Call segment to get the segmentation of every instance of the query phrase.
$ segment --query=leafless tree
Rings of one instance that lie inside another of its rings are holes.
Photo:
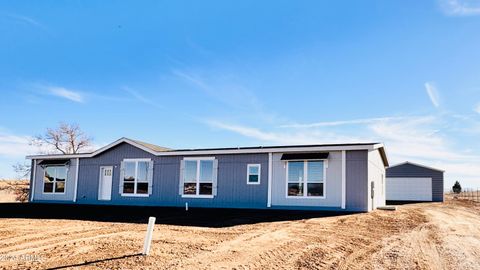
[[[77,124],[60,123],[57,128],[47,128],[45,134],[35,136],[30,143],[30,144],[38,147],[40,153],[44,151],[40,149],[49,149],[45,152],[51,153],[72,154],[79,153],[87,149],[91,146],[92,138],[86,135]],[[20,178],[28,178],[30,171],[30,164],[15,163],[13,166],[14,171],[18,174]]]
[[[32,144],[41,148],[45,147],[52,148],[57,152],[64,154],[75,154],[81,152],[85,150],[91,146],[92,139],[85,134],[80,128],[77,124],[60,123],[58,127],[53,129],[48,127],[44,135],[38,135],[33,139]]]
[[[20,179],[26,179],[28,178],[30,174],[31,166],[30,164],[23,164],[19,162],[15,163],[17,164],[12,165],[13,169]]]

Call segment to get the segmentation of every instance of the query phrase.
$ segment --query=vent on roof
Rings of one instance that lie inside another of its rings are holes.
[[[293,153],[283,154],[281,158],[281,160],[302,160],[321,159],[327,159],[329,155],[328,151],[327,153]]]

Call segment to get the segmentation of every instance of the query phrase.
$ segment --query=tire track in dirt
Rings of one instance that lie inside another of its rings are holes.
[[[36,233],[20,232],[20,235],[16,235],[16,236],[5,239],[1,239],[0,246],[0,252],[5,246],[9,246],[13,244],[18,245],[23,243],[21,242],[33,242],[44,239],[54,239],[52,238],[58,239],[58,237],[66,236],[70,236],[72,234],[77,234],[95,232],[103,231],[106,227],[97,227],[97,228],[82,230],[72,230],[72,228],[63,228],[58,230]]]
[[[273,256],[278,257],[274,251],[270,251],[288,242],[292,242],[288,231],[288,226],[283,227],[279,224],[272,223],[260,230],[256,230],[241,234],[234,238],[223,242],[187,259],[179,265],[179,269],[211,269],[224,268],[251,269],[256,264],[262,264],[262,262]],[[205,265],[199,266],[198,262],[209,262]],[[261,255],[267,253],[264,257]],[[252,254],[253,250],[256,254]]]
[[[7,239],[12,246],[18,244],[26,250],[14,250],[15,254],[23,252],[45,256],[45,261],[20,264],[0,262],[0,269],[42,269],[107,259],[111,260],[90,263],[80,269],[307,269],[443,269],[475,269],[480,263],[480,210],[473,210],[465,203],[448,201],[443,204],[428,203],[400,206],[396,212],[378,211],[362,214],[291,221],[269,222],[221,228],[210,228],[164,225],[156,226],[151,255],[147,257],[123,257],[141,250],[146,225],[61,220],[13,220],[16,225],[11,227],[8,219],[0,220],[0,227],[13,231],[23,230],[33,236],[14,234],[15,239]],[[32,246],[28,245],[27,241],[41,239]],[[65,235],[70,231],[63,228],[70,228],[72,235]],[[5,232],[0,236],[4,237],[9,235]],[[62,232],[58,233],[57,228],[62,228]]]
[[[387,269],[398,268],[439,269],[478,269],[480,264],[480,220],[479,216],[480,212],[473,207],[461,207],[458,202],[453,203],[448,201],[443,204],[432,204],[424,209],[428,222],[407,232],[393,236],[384,240],[384,247],[377,253],[373,257],[376,268],[383,268]],[[414,208],[419,206],[407,206],[406,209]]]
[[[114,229],[106,231],[97,230],[85,232],[81,232],[65,234],[63,236],[50,239],[43,239],[31,241],[29,238],[27,242],[7,247],[0,248],[0,253],[3,254],[13,255],[26,253],[27,252],[34,252],[37,250],[48,249],[48,248],[60,245],[91,239],[100,238],[128,233],[131,232],[118,232]]]
[[[296,265],[301,268],[316,269],[367,269],[371,268],[370,257],[382,247],[381,240],[391,234],[397,233],[401,231],[407,231],[421,223],[425,220],[424,215],[419,211],[409,211],[411,212],[399,211],[396,214],[379,211],[374,212],[366,214],[360,214],[348,217],[338,218],[330,226],[326,226],[323,235],[328,235],[328,237],[320,236],[314,239],[315,245],[307,251],[297,260]]]

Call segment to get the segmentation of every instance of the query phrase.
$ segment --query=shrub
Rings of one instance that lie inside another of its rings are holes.
[[[452,188],[453,192],[458,194],[459,193],[462,191],[462,188],[459,182],[457,181],[456,181]]]

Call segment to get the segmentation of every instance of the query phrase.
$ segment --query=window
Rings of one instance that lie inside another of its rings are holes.
[[[66,166],[49,166],[45,168],[44,175],[44,183],[43,192],[46,193],[61,193],[61,194],[65,193],[65,184],[67,177],[67,172],[68,170]]]
[[[204,159],[184,159],[183,186],[183,196],[187,196],[209,197],[213,196],[214,167],[214,159],[212,158]]]
[[[260,184],[260,179],[261,165],[259,164],[248,164],[247,167],[247,184]]]
[[[324,161],[291,161],[287,163],[287,197],[323,197],[324,195],[325,182],[324,169]]]
[[[149,172],[151,164],[151,160],[124,160],[123,165],[123,186],[122,195],[138,195],[140,196],[149,194]]]

